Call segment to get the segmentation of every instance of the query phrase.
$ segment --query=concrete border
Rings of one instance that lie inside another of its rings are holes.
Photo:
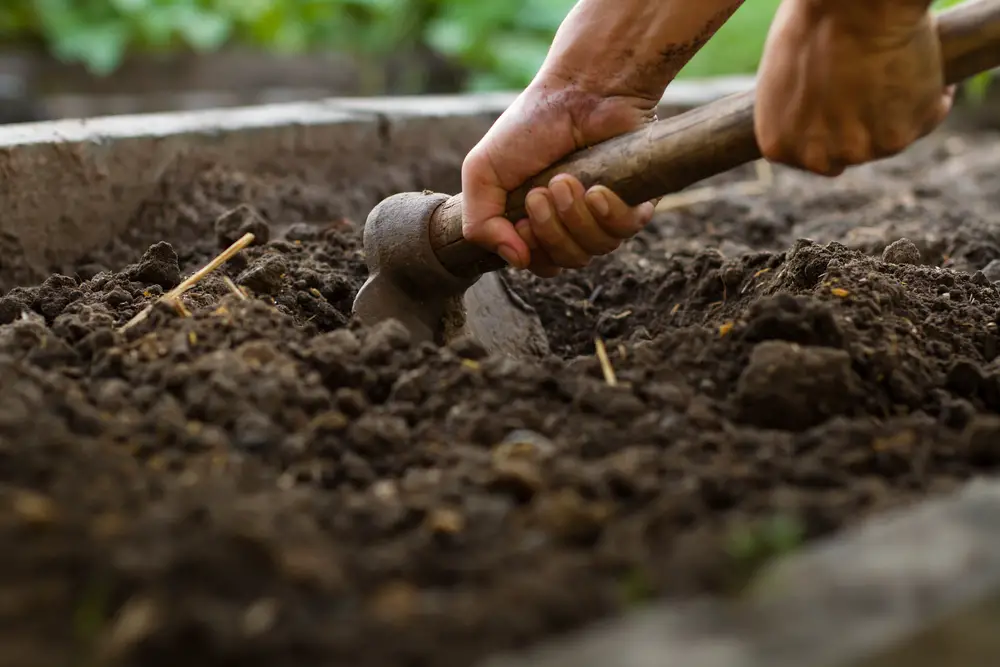
[[[978,480],[957,493],[876,518],[776,562],[759,576],[753,593],[741,601],[702,600],[656,604],[529,651],[485,661],[480,667],[779,667],[914,667],[915,646],[935,647],[939,661],[931,664],[993,665],[1000,663],[1000,639],[996,634],[1000,610],[1000,481]]]
[[[392,192],[427,189],[449,192],[460,190],[459,171],[464,156],[517,95],[510,93],[432,97],[337,98],[320,101],[186,112],[121,116],[0,126],[0,292],[41,278],[109,242],[129,225],[140,205],[155,196],[164,183],[181,184],[210,163],[249,173],[277,173],[296,178],[304,185],[328,187],[344,193],[344,216],[362,219],[373,205]],[[663,117],[750,87],[753,80],[736,78],[703,83],[678,82],[665,97],[660,111]]]

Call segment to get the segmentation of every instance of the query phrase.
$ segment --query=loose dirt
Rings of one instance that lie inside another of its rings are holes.
[[[941,133],[894,160],[829,181],[778,169],[774,186],[760,195],[742,195],[728,185],[754,176],[749,168],[714,180],[722,191],[711,201],[660,214],[652,226],[611,256],[549,282],[518,274],[511,281],[544,318],[555,354],[543,362],[488,358],[473,342],[416,346],[395,322],[365,331],[350,321],[351,299],[365,276],[358,223],[341,219],[336,195],[216,169],[144,206],[129,237],[38,285],[11,290],[0,301],[0,662],[13,665],[249,665],[463,666],[499,650],[520,647],[615,614],[655,595],[739,594],[741,582],[765,559],[882,510],[948,490],[1000,463],[1000,368],[997,363],[1000,265],[1000,155],[994,135],[966,137]],[[118,327],[247,230],[259,241],[183,297],[187,316],[165,307],[123,334]],[[604,339],[619,384],[608,385],[594,351],[596,336]],[[247,292],[237,296],[223,274]]]

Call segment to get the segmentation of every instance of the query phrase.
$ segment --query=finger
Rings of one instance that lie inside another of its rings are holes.
[[[953,107],[957,89],[957,85],[951,85],[946,87],[943,93],[928,125],[923,132],[923,136],[925,136],[935,129],[946,120]]]
[[[849,129],[843,131],[841,140],[838,144],[839,150],[832,160],[835,164],[846,165],[858,165],[869,161],[875,157],[872,147],[871,135],[867,128],[861,123],[856,123]]]
[[[815,174],[829,177],[838,176],[845,170],[844,166],[833,160],[824,137],[807,138],[800,152],[799,166]]]
[[[594,186],[586,193],[586,201],[605,233],[616,240],[616,248],[621,240],[630,238],[639,232],[648,224],[652,217],[654,206],[652,202],[646,202],[636,207],[630,207],[619,197],[606,187],[602,186]]]
[[[561,268],[557,266],[543,249],[541,249],[532,231],[530,222],[527,218],[518,222],[514,227],[531,251],[531,263],[527,269],[537,275],[544,278],[556,277],[561,272]]]
[[[578,179],[567,175],[559,175],[552,179],[549,185],[559,218],[570,237],[586,252],[591,256],[608,254],[618,247],[619,241],[605,232],[598,223],[585,200],[586,191]]]
[[[544,188],[534,188],[527,196],[525,202],[534,236],[540,246],[558,266],[565,268],[582,268],[589,263],[590,255],[579,246],[569,235],[558,216],[549,191]]]
[[[531,224],[529,218],[524,218],[515,224],[515,228],[519,235],[531,251],[533,252],[540,250],[540,247],[531,228]]]
[[[462,174],[463,201],[463,235],[468,241],[497,253],[510,265],[520,269],[527,268],[531,261],[529,249],[514,228],[513,224],[504,217],[508,194],[495,177],[491,168],[474,155],[470,156],[463,165]]]

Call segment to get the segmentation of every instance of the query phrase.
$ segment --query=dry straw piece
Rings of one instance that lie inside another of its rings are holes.
[[[617,386],[618,383],[614,369],[611,364],[604,341],[600,338],[595,338],[595,345],[597,356],[601,366],[605,381],[610,386]]]
[[[165,302],[177,302],[181,295],[188,291],[209,274],[218,268],[251,243],[255,237],[252,233],[247,233],[241,238],[207,264],[160,298],[149,305],[121,327],[121,331],[128,330],[146,319],[158,303]]]
[[[223,280],[229,289],[241,300],[246,300],[247,298],[246,294],[234,283],[232,279],[227,276],[223,276]]]

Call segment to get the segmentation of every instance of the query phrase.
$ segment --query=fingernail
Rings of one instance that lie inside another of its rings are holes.
[[[502,245],[497,248],[497,253],[506,261],[508,265],[515,267],[519,267],[520,263],[518,255],[510,246]]]
[[[548,222],[552,215],[551,207],[547,198],[542,194],[537,192],[528,195],[526,199],[526,206],[532,218],[538,222],[543,223]]]
[[[610,204],[605,194],[597,190],[591,190],[587,195],[588,202],[597,212],[601,217],[605,217],[609,215],[610,211]]]
[[[641,207],[640,213],[642,221],[642,226],[644,227],[651,222],[655,211],[655,205],[651,202],[645,202]]]
[[[563,212],[571,210],[573,205],[573,194],[569,185],[564,181],[554,181],[550,186],[550,190],[555,200],[556,206],[559,210]]]

